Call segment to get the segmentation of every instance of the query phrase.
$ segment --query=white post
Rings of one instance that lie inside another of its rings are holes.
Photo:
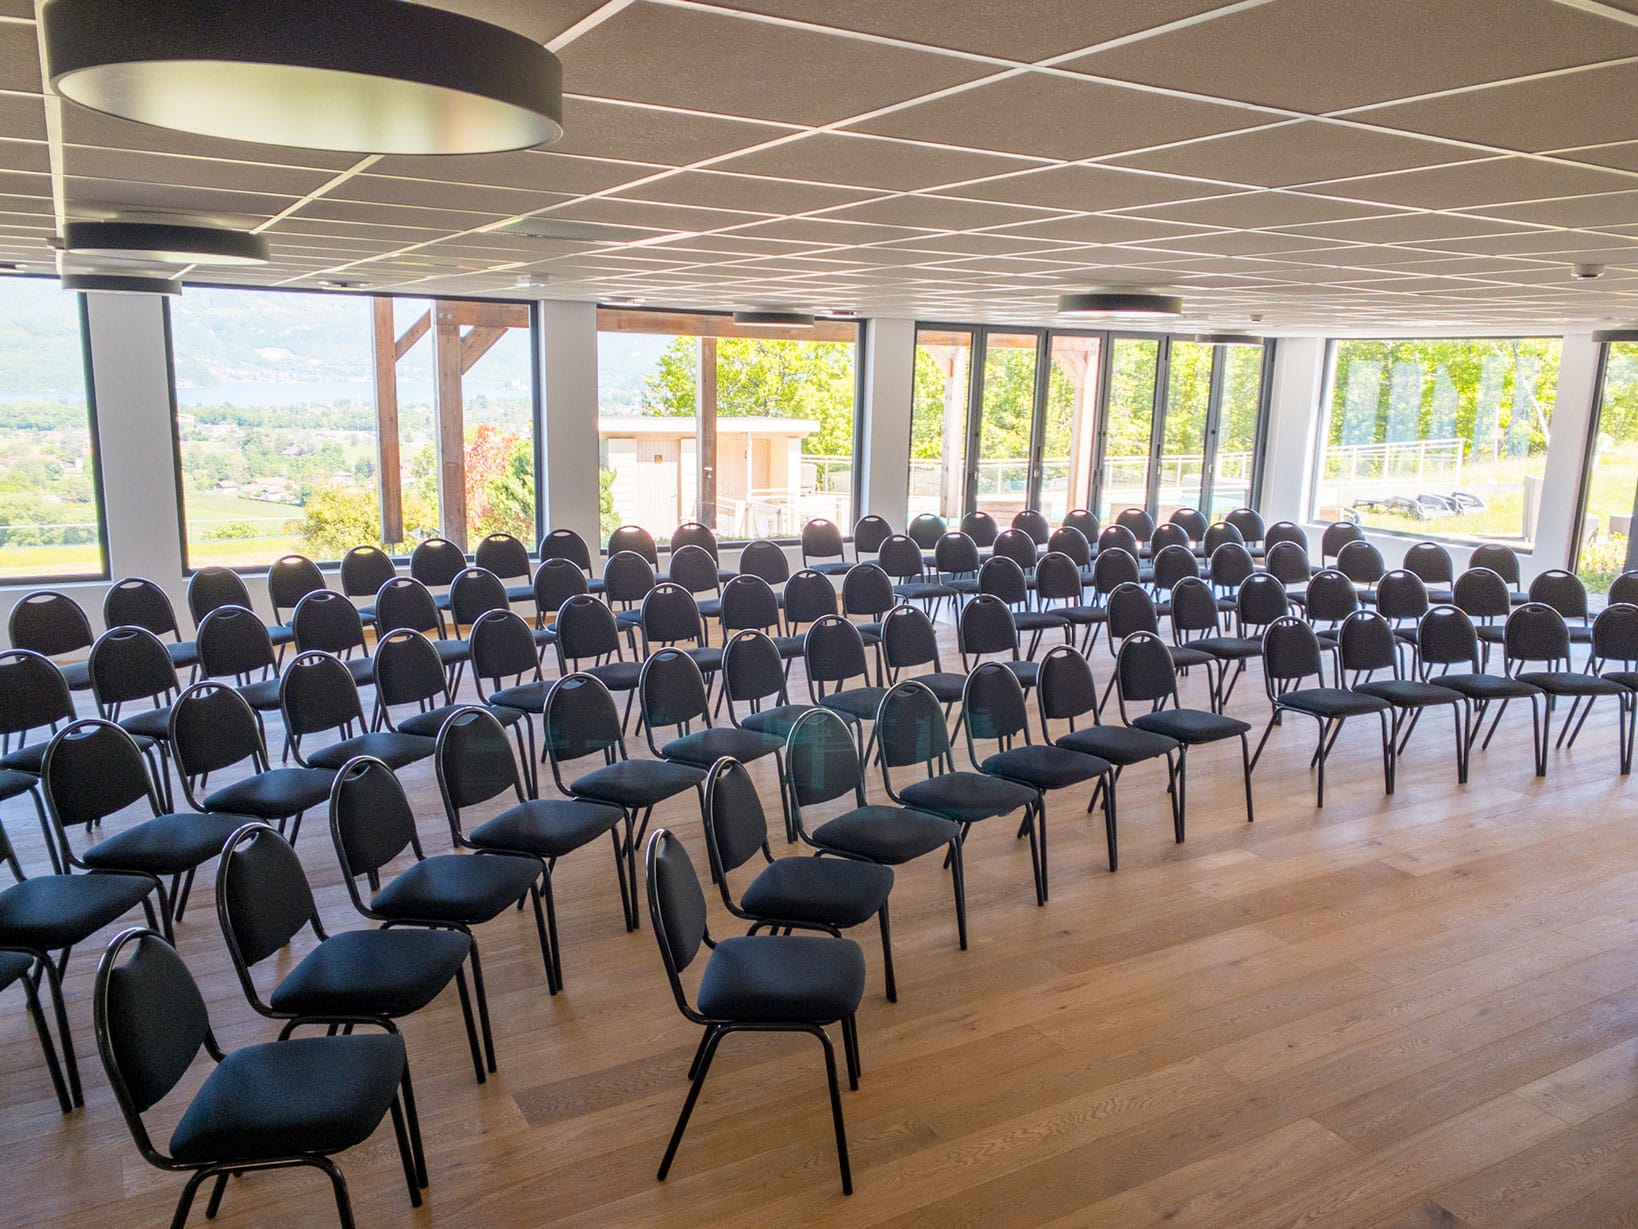
[[[588,302],[544,300],[540,305],[541,420],[535,426],[542,445],[543,529],[568,528],[580,533],[592,551],[594,571],[599,569],[595,557],[602,539],[599,524],[599,457],[596,304]]]
[[[867,327],[864,351],[864,404],[859,408],[864,417],[863,441],[865,453],[860,460],[861,514],[871,513],[883,516],[898,530],[907,524],[910,431],[912,414],[915,331],[914,321],[902,319],[872,319]]]
[[[1261,512],[1268,524],[1280,520],[1303,521],[1308,518],[1316,448],[1320,442],[1320,427],[1323,416],[1322,398],[1325,373],[1326,340],[1317,336],[1278,339],[1268,409],[1269,419],[1263,465]]]
[[[1564,336],[1558,381],[1542,483],[1543,490],[1551,494],[1541,502],[1533,554],[1520,557],[1525,579],[1546,570],[1571,567],[1579,530],[1576,515],[1588,439],[1593,423],[1599,348],[1586,333]]]

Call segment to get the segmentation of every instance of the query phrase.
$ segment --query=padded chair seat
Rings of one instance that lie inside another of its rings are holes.
[[[1613,679],[1574,671],[1524,671],[1515,676],[1519,681],[1531,684],[1552,695],[1578,697],[1591,697],[1626,694],[1629,689]]]
[[[1131,726],[1113,725],[1097,725],[1069,732],[1055,740],[1058,746],[1104,760],[1115,766],[1125,766],[1170,753],[1179,747],[1178,741],[1170,736]]]
[[[524,584],[522,585],[509,585],[505,587],[506,596],[509,603],[529,602],[533,600],[534,592],[532,584]]]
[[[754,713],[749,713],[740,718],[738,723],[742,728],[777,736],[783,741],[788,735],[790,730],[801,716],[812,709],[813,705],[789,704],[770,707]]]
[[[613,829],[624,817],[619,807],[574,799],[550,798],[528,800],[509,808],[472,830],[467,836],[473,845],[492,850],[524,852],[542,858],[555,858],[579,848]]]
[[[1218,660],[1245,660],[1260,657],[1262,652],[1262,644],[1259,639],[1247,637],[1211,636],[1186,642],[1188,647],[1205,653]]]
[[[430,757],[436,750],[435,738],[394,731],[372,731],[324,747],[303,756],[309,764],[318,768],[338,770],[351,759],[360,756],[369,756],[380,760],[396,770]]]
[[[470,658],[469,644],[466,640],[435,638],[431,640],[442,665],[446,667],[467,662]]]
[[[702,784],[706,773],[693,765],[645,759],[641,760],[622,760],[575,779],[569,786],[571,793],[577,797],[612,803],[624,807],[646,807]]]
[[[33,968],[33,958],[21,952],[0,952],[0,990],[5,989]]]
[[[173,875],[198,866],[218,855],[234,831],[252,820],[248,817],[222,813],[167,813],[115,833],[85,851],[81,857],[87,866],[107,870],[137,870],[159,875]]]
[[[196,644],[192,642],[172,642],[165,642],[165,646],[174,666],[178,668],[190,668],[197,664],[199,659]]]
[[[958,826],[952,821],[907,807],[883,806],[864,806],[844,813],[822,824],[811,834],[813,842],[821,848],[887,865],[902,864],[947,845],[958,836]]]
[[[293,644],[295,639],[293,627],[288,624],[281,623],[267,625],[270,640],[275,648],[287,645]]]
[[[1450,688],[1413,679],[1387,679],[1378,681],[1367,681],[1357,685],[1356,690],[1366,694],[1380,697],[1396,707],[1415,708],[1460,702],[1463,698],[1461,694]]]
[[[633,690],[638,686],[642,668],[641,663],[620,660],[587,668],[584,672],[601,681],[608,690],[612,692]],[[536,704],[533,708],[538,712],[542,705]]]
[[[1583,645],[1590,644],[1592,639],[1591,627],[1584,624],[1571,624],[1567,628],[1571,643]]]
[[[910,806],[962,823],[973,822],[1014,812],[1034,801],[1035,793],[1028,785],[981,773],[957,771],[917,781],[899,791],[901,798]]]
[[[1426,593],[1430,605],[1447,604],[1454,601],[1454,590],[1445,586],[1438,588],[1427,588]]]
[[[124,729],[133,734],[157,741],[167,741],[169,736],[169,720],[171,709],[169,704],[161,707],[141,710],[122,717],[118,720],[118,724]]]
[[[64,679],[71,690],[84,690],[90,687],[89,669],[87,661],[78,661],[57,664]]]
[[[1604,671],[1602,677],[1609,679],[1630,690],[1638,690],[1638,671],[1616,670]]]
[[[280,682],[279,678],[270,678],[240,686],[236,689],[253,710],[261,712],[277,712],[280,708],[279,690]]]
[[[896,595],[908,601],[933,600],[957,596],[957,591],[951,586],[936,582],[921,581],[895,584],[893,588]]]
[[[1192,646],[1167,646],[1175,668],[1180,669],[1205,666],[1215,663],[1218,659],[1215,655],[1203,649]]]
[[[453,713],[470,706],[465,704],[456,703],[412,714],[394,723],[400,732],[435,739],[445,720]],[[520,709],[501,707],[489,707],[488,711],[503,727],[510,727],[525,719],[526,714]]]
[[[862,641],[867,647],[877,645],[881,642],[882,626],[882,621],[873,621],[855,625]]]
[[[307,955],[274,990],[268,1002],[275,1012],[309,1016],[342,1015],[405,1016],[425,1007],[449,984],[471,950],[472,939],[460,931],[404,927],[340,932],[329,937]]]
[[[741,909],[755,916],[799,922],[828,923],[844,928],[856,925],[876,915],[887,901],[895,879],[891,868],[869,862],[830,858],[788,857],[776,860],[760,872],[741,896]]]
[[[42,771],[45,754],[49,746],[49,740],[37,743],[24,745],[0,757],[0,769],[12,770],[38,777]],[[141,750],[146,750],[153,745],[153,740],[145,736],[137,736],[132,739]]]
[[[1198,709],[1167,709],[1140,715],[1130,723],[1138,729],[1163,735],[1185,745],[1198,745],[1247,734],[1251,729],[1247,723],[1234,718]]]
[[[862,997],[866,967],[859,947],[850,940],[811,936],[759,936],[730,938],[720,941],[708,960],[697,998],[699,1011],[710,1019],[734,1021],[829,1022],[855,1013]]]
[[[906,681],[914,681],[927,687],[941,704],[959,703],[962,699],[967,676],[951,672],[931,672],[924,674],[903,676]]]
[[[1276,703],[1277,707],[1304,713],[1324,719],[1343,718],[1380,712],[1389,706],[1388,701],[1376,696],[1346,688],[1314,687],[1294,691],[1280,697]]]
[[[1058,610],[1028,610],[1014,612],[1014,624],[1019,632],[1043,631],[1064,629],[1069,626],[1069,620]]]
[[[27,793],[39,783],[39,778],[33,774],[7,769],[0,769],[0,800],[6,800]]]
[[[703,675],[708,676],[721,670],[723,650],[717,647],[698,646],[683,649],[684,653],[692,659]]]
[[[557,635],[553,629],[545,627],[536,627],[531,629],[531,636],[538,650],[557,644]]]
[[[1052,790],[1069,787],[1098,777],[1111,770],[1111,764],[1099,758],[1052,744],[1032,744],[1013,748],[987,757],[980,765],[982,772],[1025,783],[1041,790]]]
[[[511,708],[533,713],[540,713],[543,709],[545,699],[550,687],[545,680],[536,680],[500,689],[490,693],[486,701],[489,707]]]
[[[807,569],[829,576],[843,575],[856,565],[852,562],[844,560],[831,560],[820,562],[813,562],[806,565]]]
[[[1455,691],[1475,701],[1482,702],[1520,698],[1527,699],[1540,695],[1540,689],[1532,685],[1507,676],[1484,673],[1439,674],[1433,676],[1438,685]]]
[[[788,661],[803,657],[805,649],[804,638],[799,636],[773,636],[771,638],[782,659]]]
[[[343,659],[342,664],[347,668],[355,683],[359,686],[373,685],[374,679],[374,663],[371,657],[351,657]]]
[[[721,618],[722,603],[720,598],[710,598],[697,601],[697,609],[702,619],[711,620],[717,620]]]
[[[99,872],[94,874],[46,875],[26,879],[0,892],[0,934],[8,945],[51,951],[75,945],[139,905],[153,888],[152,880],[137,875]]]
[[[874,686],[861,686],[843,690],[824,697],[820,700],[820,706],[854,719],[874,721],[887,689]]]
[[[1001,663],[1015,674],[1021,687],[1027,690],[1037,684],[1039,673],[1039,663],[1032,660],[1022,659],[1011,659]]]
[[[329,1037],[306,1037],[245,1048],[229,1054],[209,1075],[170,1137],[170,1153],[180,1162],[251,1161],[301,1154],[332,1154],[360,1144],[373,1133],[395,1098],[406,1064],[404,1041],[398,1034],[371,1034]]]
[[[313,807],[327,803],[335,777],[335,771],[316,768],[276,768],[241,779],[211,793],[202,801],[206,811],[250,815],[260,819],[278,819],[293,816]]]
[[[364,625],[369,626],[374,624],[376,620],[376,608],[374,604],[370,603],[359,607],[358,609],[360,620]]]
[[[774,734],[729,726],[704,728],[662,744],[660,751],[663,758],[708,769],[719,758],[730,756],[742,762],[750,762],[783,749],[783,740]]]
[[[1502,624],[1477,624],[1474,629],[1478,639],[1483,643],[1500,645],[1504,643],[1505,629]]]
[[[1060,616],[1073,625],[1082,626],[1090,624],[1101,624],[1107,622],[1107,611],[1104,607],[1091,605],[1067,605],[1069,606],[1052,607],[1049,613]]]
[[[587,582],[588,593],[595,595],[603,594],[606,590],[605,582],[599,577],[588,577]]]
[[[389,882],[372,899],[372,909],[385,916],[398,919],[465,924],[484,923],[517,903],[543,871],[535,858],[500,854],[437,855],[417,862]]]

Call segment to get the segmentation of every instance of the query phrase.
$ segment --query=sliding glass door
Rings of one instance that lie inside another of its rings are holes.
[[[1095,438],[1097,392],[1103,341],[1099,336],[1071,334],[1052,335],[1049,345],[1050,360],[1042,436],[1041,487],[1037,505],[1053,524],[1060,522],[1068,511],[1089,506]]]
[[[988,513],[1005,527],[1023,509],[1034,506],[1031,488],[1039,337],[1033,333],[1006,333],[989,331],[985,333],[976,445],[976,470],[970,507]]]
[[[1110,389],[1104,416],[1102,462],[1099,475],[1097,515],[1106,522],[1126,507],[1142,507],[1147,504],[1153,452],[1153,429],[1161,340],[1124,337],[1113,339]]]

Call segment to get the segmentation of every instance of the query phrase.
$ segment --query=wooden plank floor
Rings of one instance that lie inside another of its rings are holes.
[[[1374,722],[1344,730],[1318,811],[1307,766],[1313,728],[1296,721],[1277,731],[1256,776],[1257,823],[1245,824],[1237,755],[1229,745],[1192,755],[1187,843],[1172,843],[1162,768],[1136,767],[1121,782],[1121,872],[1106,873],[1101,817],[1086,815],[1084,790],[1050,799],[1052,901],[1034,906],[1026,848],[1003,821],[974,831],[967,853],[971,951],[957,950],[947,877],[932,859],[901,869],[892,899],[900,1002],[884,1001],[874,931],[861,933],[870,978],[859,1020],[865,1078],[845,1102],[857,1194],[839,1194],[819,1050],[807,1039],[736,1036],[723,1047],[668,1183],[653,1175],[686,1088],[684,1071],[699,1033],[676,1013],[649,928],[625,934],[606,844],[565,859],[556,876],[567,989],[548,997],[531,917],[512,913],[480,931],[501,1071],[484,1087],[474,1085],[453,993],[406,1023],[433,1182],[422,1211],[409,1210],[389,1129],[342,1160],[362,1226],[828,1225],[918,1227],[957,1225],[1638,1225],[1638,832],[1629,784],[1616,774],[1614,710],[1593,717],[1575,750],[1553,753],[1547,779],[1532,776],[1526,714],[1512,712],[1465,787],[1456,786],[1448,724],[1430,716],[1401,765],[1397,796],[1384,798]],[[15,988],[0,1011],[0,1224],[151,1224],[167,1222],[182,1180],[144,1165],[131,1144],[97,1063],[89,1018],[95,946],[76,952],[66,987],[88,1106],[60,1116]],[[204,876],[177,937],[228,1048],[275,1035],[246,1005],[227,962]],[[218,1225],[333,1224],[324,1181],[300,1171],[235,1181]],[[298,846],[331,929],[355,927],[321,818],[310,817]],[[429,761],[404,772],[430,852],[450,848]],[[31,871],[45,863],[26,799],[3,812]],[[660,811],[705,868],[698,813],[690,797]],[[1242,681],[1230,709],[1261,727],[1268,708],[1256,673]],[[178,1112],[175,1098],[151,1116],[161,1142]],[[764,797],[777,824],[770,770],[758,769]],[[1191,678],[1184,695],[1203,703],[1203,682]],[[733,932],[713,895],[713,924]]]

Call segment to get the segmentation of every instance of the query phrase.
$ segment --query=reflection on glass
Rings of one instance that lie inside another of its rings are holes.
[[[975,509],[990,513],[1003,526],[1009,525],[1014,516],[1028,506],[1030,455],[1038,342],[1034,335],[991,332],[987,335],[982,387]]]
[[[1532,548],[1543,497],[1543,481],[1561,348],[1557,338],[1475,339],[1342,340],[1334,345],[1333,393],[1325,451],[1311,513],[1319,522],[1349,518],[1367,526],[1464,543],[1495,540],[1525,550]]]
[[[1091,460],[1101,339],[1087,336],[1057,335],[1051,339],[1049,380],[1043,434],[1043,479],[1040,509],[1052,523],[1059,523],[1069,510],[1086,507],[1090,499]]]
[[[1264,352],[1262,346],[1227,346],[1221,352],[1227,364],[1223,384],[1209,519],[1220,520],[1227,512],[1250,504],[1252,479],[1260,408]]]
[[[908,514],[910,518],[927,513],[937,514],[953,524],[959,521],[965,511],[966,426],[973,339],[971,332],[923,330],[917,332],[911,433]]]
[[[1171,345],[1162,452],[1156,488],[1157,519],[1164,522],[1176,509],[1199,507],[1205,468],[1205,435],[1209,408],[1214,346],[1176,339]]]
[[[1577,571],[1590,590],[1603,593],[1618,574],[1637,563],[1632,557],[1632,524],[1638,512],[1638,343],[1624,342],[1609,344],[1601,393],[1593,461],[1586,476],[1587,492]]]
[[[1118,338],[1113,340],[1111,385],[1108,401],[1107,426],[1098,515],[1104,523],[1124,508],[1146,506],[1147,486],[1159,341],[1150,339]]]

